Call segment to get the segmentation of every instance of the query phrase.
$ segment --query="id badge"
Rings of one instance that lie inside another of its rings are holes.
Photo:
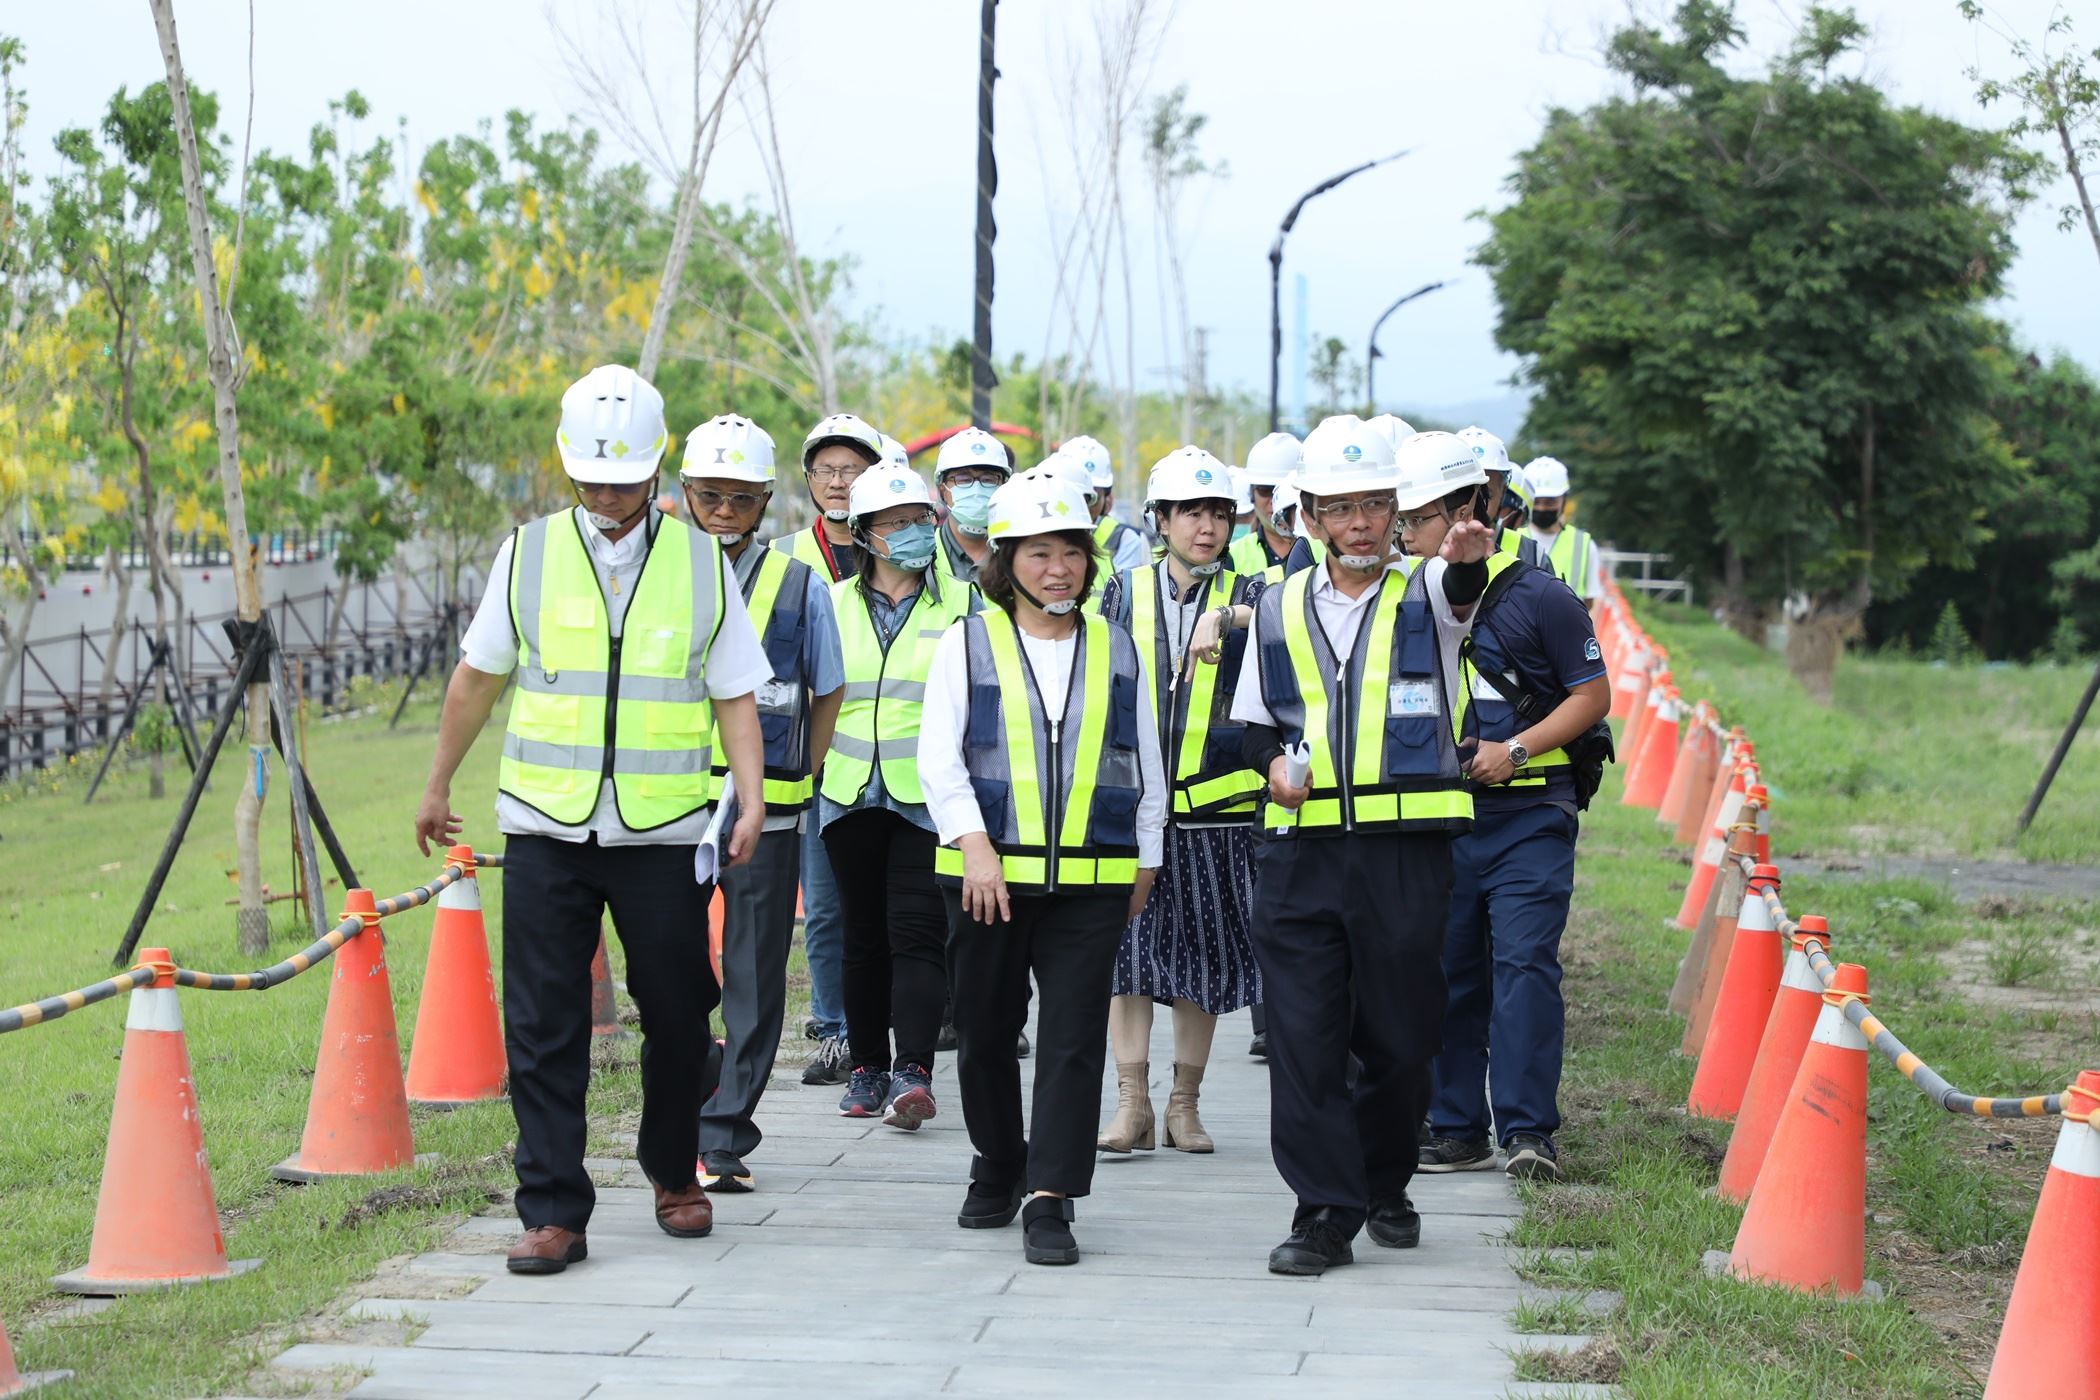
[[[756,693],[757,708],[762,712],[778,714],[788,712],[792,709],[795,689],[792,683],[776,679],[767,680],[758,687]]]
[[[1441,705],[1435,680],[1403,680],[1390,683],[1389,690],[1388,718],[1433,717],[1441,714]]]

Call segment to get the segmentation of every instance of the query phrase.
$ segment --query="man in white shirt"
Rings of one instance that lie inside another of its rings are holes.
[[[656,509],[656,471],[668,443],[660,394],[628,368],[601,366],[564,394],[557,444],[580,504],[519,527],[499,550],[444,702],[436,753],[414,824],[419,847],[449,844],[465,824],[450,806],[450,782],[514,672],[518,682],[503,741],[496,817],[504,836],[503,994],[511,1101],[518,1126],[516,1204],[526,1231],[506,1262],[514,1273],[552,1274],[583,1258],[595,1191],[583,1164],[590,1036],[589,965],[609,906],[646,1038],[638,1159],[654,1185],[656,1223],[674,1237],[705,1236],[713,1212],[697,1181],[699,1108],[708,1095],[709,1012],[719,998],[707,957],[708,888],[694,883],[693,854],[708,822],[709,732],[718,731],[738,789],[762,790],[762,745],[754,692],[773,675],[713,538]],[[730,866],[749,861],[760,835],[764,804],[744,803],[723,857]]]

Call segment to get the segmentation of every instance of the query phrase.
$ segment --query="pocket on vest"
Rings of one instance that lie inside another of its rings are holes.
[[[1139,742],[1139,728],[1137,715],[1138,691],[1136,678],[1115,674],[1111,679],[1110,712],[1106,729],[1105,742],[1109,747],[1128,750],[1137,750]]]
[[[690,653],[691,631],[683,627],[644,627],[632,636],[623,636],[622,649],[626,662],[636,673],[662,677],[688,675],[692,662]]]
[[[1435,776],[1439,773],[1438,726],[1444,722],[1441,716],[1408,715],[1388,718],[1386,722],[1386,775],[1390,778]]]
[[[1001,737],[1001,712],[1002,696],[998,687],[990,685],[973,685],[967,712],[964,746],[972,749],[989,750],[998,748]]]
[[[582,725],[582,696],[533,694],[518,696],[509,725],[520,738],[566,746],[577,743]]]
[[[1012,840],[1007,824],[1010,784],[1003,780],[972,775],[970,780],[985,828],[987,837],[995,843]]]
[[[1134,847],[1137,843],[1135,828],[1135,815],[1140,795],[1136,788],[1100,787],[1095,790],[1090,813],[1088,836],[1090,844],[1099,847]]]

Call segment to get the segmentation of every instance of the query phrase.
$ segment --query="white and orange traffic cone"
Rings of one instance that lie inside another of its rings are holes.
[[[1701,1043],[1692,1039],[1690,1021],[1696,1012],[1709,976],[1718,977],[1725,964],[1725,950],[1732,935],[1749,877],[1739,861],[1752,847],[1748,832],[1733,834],[1722,868],[1678,966],[1667,1004],[1669,1011],[1686,1016],[1688,1023],[1679,1053],[1696,1056]]]
[[[1807,957],[1804,946],[1812,939],[1828,950],[1829,938],[1826,921],[1818,915],[1803,914],[1792,937],[1779,987],[1763,1032],[1720,1173],[1718,1190],[1723,1199],[1739,1202],[1749,1199],[1783,1107],[1805,1053],[1822,1005],[1823,987]]]
[[[2100,1072],[2087,1070],[2063,1094],[2063,1122],[2030,1229],[1989,1374],[1984,1400],[2091,1400],[2100,1394],[2100,1267],[2091,1244],[2100,1237],[2100,1089]]]
[[[51,1280],[59,1291],[90,1295],[116,1295],[160,1290],[185,1284],[223,1280],[256,1268],[260,1260],[228,1261],[219,1225],[171,959],[166,948],[143,949],[140,965],[159,970],[154,982],[131,992],[118,1080],[87,1266]]]
[[[1706,787],[1689,800],[1673,836],[1674,844],[1695,848],[1712,826],[1728,788],[1735,762],[1745,744],[1740,727],[1733,727],[1718,742],[1714,761]]]
[[[413,1164],[414,1156],[405,1087],[379,917],[369,889],[346,891],[344,915],[362,915],[365,927],[336,951],[306,1123],[298,1153],[270,1168],[271,1176],[294,1183],[383,1172]]]
[[[0,1324],[0,1397],[14,1396],[67,1379],[73,1374],[69,1371],[52,1371],[36,1373],[21,1373],[17,1367],[4,1324]]]
[[[1825,993],[1814,1031],[1776,1128],[1727,1262],[1729,1270],[1738,1278],[1776,1283],[1803,1292],[1830,1290],[1843,1297],[1860,1294],[1864,1280],[1865,1170],[1868,1041],[1843,1013],[1848,1000],[1866,1001],[1867,977],[1863,966],[1841,963],[1834,983]]]
[[[1716,756],[1716,740],[1711,728],[1712,710],[1707,702],[1701,701],[1694,708],[1682,729],[1679,748],[1670,779],[1657,813],[1657,824],[1672,832],[1681,824],[1685,810],[1695,801],[1702,801],[1711,785]]]
[[[1735,942],[1746,923],[1755,935],[1773,932],[1770,914],[1764,902],[1764,890],[1778,888],[1779,874],[1775,866],[1756,866],[1745,885],[1743,897],[1734,910],[1717,910],[1713,934],[1707,945],[1706,956],[1680,1050],[1691,1057],[1702,1057]],[[1738,832],[1732,839],[1732,844],[1747,850],[1751,841],[1748,832]]]
[[[1637,766],[1628,772],[1626,788],[1621,800],[1623,804],[1655,808],[1660,806],[1674,772],[1679,746],[1681,702],[1678,690],[1672,685],[1664,691],[1662,701],[1643,736]]]
[[[1748,896],[1736,924],[1687,1101],[1687,1111],[1702,1117],[1731,1120],[1739,1109],[1778,990],[1783,963],[1781,941],[1759,889],[1753,910]]]
[[[464,845],[449,849],[445,863],[462,871],[461,877],[439,892],[413,1039],[404,1081],[409,1102],[440,1106],[499,1100],[504,1096],[506,1057],[500,1010],[493,977],[473,852]]]
[[[1754,770],[1750,759],[1739,759],[1712,825],[1695,856],[1692,875],[1677,915],[1677,924],[1689,930],[1696,926],[1701,906],[1708,896],[1720,862],[1726,850],[1732,829],[1739,820],[1748,788],[1754,780],[1750,775]]]

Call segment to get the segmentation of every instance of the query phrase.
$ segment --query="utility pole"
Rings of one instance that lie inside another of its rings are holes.
[[[1377,347],[1377,337],[1386,319],[1403,306],[1416,299],[1445,286],[1446,282],[1438,281],[1419,288],[1401,297],[1393,303],[1378,317],[1370,331],[1365,367],[1368,414],[1375,415],[1378,411],[1375,389],[1375,366],[1382,353]]]
[[[1269,251],[1272,314],[1269,431],[1276,431],[1279,421],[1279,389],[1282,336],[1280,305],[1280,283],[1284,243],[1306,203],[1358,174],[1410,154],[1406,149],[1348,169],[1318,184],[1297,199],[1284,217]]]
[[[972,362],[971,417],[973,425],[989,432],[991,425],[991,396],[997,381],[992,359],[992,305],[994,286],[993,247],[997,231],[992,208],[998,181],[993,139],[994,119],[993,87],[999,74],[995,64],[995,32],[997,0],[982,0],[978,88],[977,199],[975,242],[974,323]]]

